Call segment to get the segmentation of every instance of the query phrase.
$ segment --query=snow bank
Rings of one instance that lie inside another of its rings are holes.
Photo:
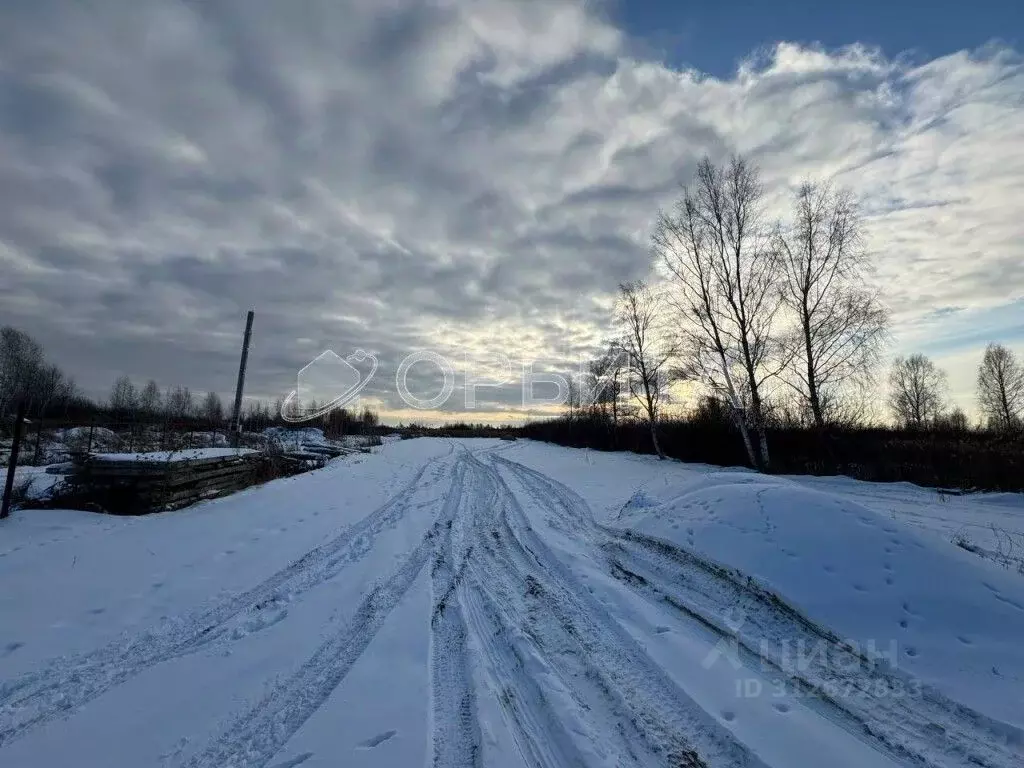
[[[880,515],[846,495],[810,489],[795,481],[733,472],[708,472],[688,480],[644,492],[658,494],[660,505],[628,503],[622,510],[620,522],[688,548],[748,574],[805,611],[809,616],[865,648],[870,644],[912,674],[978,710],[1021,727],[1024,720],[1024,579],[937,538],[920,536],[893,516]]]
[[[297,446],[306,445],[326,445],[330,443],[325,437],[322,429],[310,427],[297,428],[277,427],[268,427],[263,432],[263,436],[268,439]]]
[[[376,438],[364,435],[343,435],[336,439],[330,439],[326,438],[322,429],[310,427],[297,428],[279,427],[271,427],[264,430],[262,435],[265,439],[279,443],[283,447],[289,450],[300,450],[304,447],[327,447],[362,448],[371,443],[377,445]]]
[[[75,427],[64,429],[59,429],[54,431],[54,438],[60,441],[69,442],[80,440],[88,440],[91,429],[93,441],[106,441],[113,442],[118,439],[116,434],[111,430],[106,427]]]
[[[46,467],[18,466],[15,470],[15,488],[26,481],[30,482],[27,492],[28,499],[42,499],[49,496],[54,486],[64,478],[60,476],[46,473]],[[6,467],[0,473],[0,478],[6,478]]]

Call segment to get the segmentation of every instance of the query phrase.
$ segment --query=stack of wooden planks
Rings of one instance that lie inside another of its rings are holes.
[[[96,503],[107,511],[119,514],[139,514],[181,508],[202,500],[233,492],[254,483],[261,454],[252,451],[222,452],[211,455],[186,451],[179,454],[172,452],[115,456],[96,454],[76,456],[71,481],[81,495],[96,499]]]

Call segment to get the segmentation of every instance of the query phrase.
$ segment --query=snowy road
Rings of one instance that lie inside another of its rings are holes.
[[[611,457],[621,488],[598,494],[594,486],[609,482],[606,468],[546,469],[547,458],[581,454],[523,442],[415,440],[388,445],[381,453],[177,513],[127,520],[68,513],[21,513],[0,545],[0,577],[19,591],[0,600],[0,764],[7,766],[189,766],[193,768],[328,766],[819,766],[848,766],[949,765],[1020,766],[1024,753],[1020,724],[954,701],[941,679],[922,680],[882,653],[879,661],[758,579],[707,557],[692,540],[674,541],[608,512],[635,495],[629,459]],[[981,582],[999,593],[993,609],[1012,611],[1020,593],[1013,581],[994,571]],[[751,513],[768,521],[765,536],[777,535],[761,490],[753,497]],[[795,665],[787,653],[795,647],[813,651]],[[645,479],[667,470],[644,462]],[[1019,673],[1000,657],[1000,677]]]

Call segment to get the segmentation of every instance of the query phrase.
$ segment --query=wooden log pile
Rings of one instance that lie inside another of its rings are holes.
[[[166,460],[151,460],[145,453],[133,459],[115,460],[94,455],[80,455],[75,458],[74,471],[70,479],[77,495],[89,498],[106,511],[117,514],[139,514],[176,509],[242,489],[256,482],[261,455],[254,452],[212,457],[176,458],[172,455]]]
[[[297,448],[283,451],[282,455],[288,458],[303,461],[309,461],[324,467],[332,459],[340,456],[361,453],[370,453],[369,448],[353,448],[329,445],[303,444]]]

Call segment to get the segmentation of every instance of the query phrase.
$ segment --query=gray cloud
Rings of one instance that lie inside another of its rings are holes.
[[[28,330],[90,391],[101,394],[117,374],[229,392],[245,309],[257,309],[249,390],[270,397],[292,387],[296,370],[325,348],[371,350],[382,358],[381,376],[368,393],[394,405],[391,375],[406,352],[426,348],[486,362],[496,351],[563,369],[607,332],[608,300],[619,282],[651,274],[647,240],[657,207],[667,205],[702,153],[751,152],[762,166],[775,202],[804,174],[835,175],[867,199],[880,281],[897,317],[935,337],[942,320],[934,305],[981,311],[1019,298],[1022,225],[1015,209],[1024,189],[1024,78],[1018,53],[994,48],[912,65],[858,47],[828,53],[786,44],[743,66],[731,81],[668,70],[577,0],[532,3],[389,0],[375,4],[313,0],[301,4],[151,0],[78,4],[54,1],[4,5],[0,18],[0,321]],[[514,389],[504,388],[489,403],[514,405]]]

